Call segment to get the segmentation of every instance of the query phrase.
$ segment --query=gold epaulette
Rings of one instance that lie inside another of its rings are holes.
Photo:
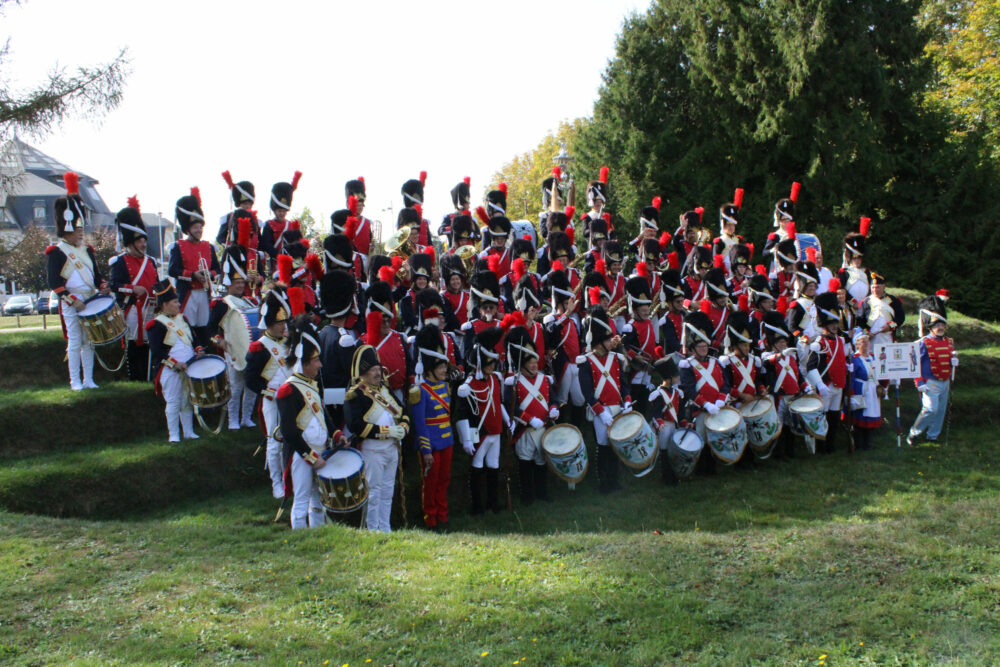
[[[411,385],[409,390],[408,395],[409,404],[414,405],[419,403],[421,399],[421,388],[417,385]]]

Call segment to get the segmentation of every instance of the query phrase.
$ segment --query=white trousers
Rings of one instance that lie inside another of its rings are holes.
[[[93,381],[94,351],[79,319],[75,308],[63,304],[62,311],[67,333],[67,360],[71,387],[78,388]],[[82,367],[82,380],[81,377],[81,365]]]
[[[553,394],[553,399],[555,403],[562,404],[570,400],[574,406],[580,406],[584,405],[584,398],[580,387],[578,378],[579,368],[575,363],[569,362],[565,368],[562,376],[556,384]]]
[[[314,472],[312,466],[304,460],[298,453],[294,451],[291,466],[291,472],[294,494],[290,520],[292,529],[315,528],[322,526],[326,520],[326,515],[322,504],[318,487],[314,482]]]
[[[396,440],[365,439],[362,443],[361,450],[365,465],[365,473],[369,488],[369,494],[367,520],[367,528],[374,531],[391,532],[390,521],[395,482],[399,458],[399,448]]]
[[[656,435],[659,448],[662,451],[666,451],[670,440],[677,427],[675,423],[667,421],[660,427],[656,427],[654,423],[654,428],[656,431]]]
[[[266,467],[272,482],[272,490],[274,498],[284,498],[282,457],[282,444],[272,436],[278,425],[278,411],[274,400],[264,398],[262,405],[262,413],[267,434]]]
[[[823,403],[823,408],[824,412],[841,411],[842,395],[843,389],[834,387],[828,385],[829,389],[829,393],[824,397],[820,397]]]
[[[499,469],[500,442],[501,438],[499,434],[484,437],[474,453],[471,464],[472,468],[482,469],[484,465],[488,468]]]
[[[210,310],[209,298],[207,292],[203,289],[191,290],[184,307],[183,312],[191,327],[202,327],[208,325]]]
[[[592,416],[596,443],[600,446],[605,446],[609,445],[607,427],[598,415],[594,415],[588,406],[587,413]],[[612,418],[620,414],[623,408],[619,405],[604,406],[604,411],[609,412]]]
[[[174,442],[180,441],[180,433],[179,422],[183,429],[184,438],[189,438],[194,435],[193,418],[193,413],[183,376],[180,372],[164,367],[160,375],[161,390],[165,401],[165,413],[167,424],[169,441]]]
[[[515,444],[514,448],[518,459],[526,461],[533,461],[538,465],[543,465],[546,463],[543,451],[541,447],[541,438],[545,430],[544,428],[535,429],[528,427]]]
[[[246,388],[244,371],[237,370],[227,358],[227,372],[231,393],[231,397],[228,403],[229,428],[233,429],[238,428],[242,424],[251,424],[257,394]]]

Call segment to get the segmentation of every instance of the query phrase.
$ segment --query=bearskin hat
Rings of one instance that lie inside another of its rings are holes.
[[[612,338],[613,334],[609,316],[605,310],[599,306],[594,306],[590,310],[583,323],[583,329],[586,347],[588,349],[592,349],[597,345]]]
[[[333,319],[346,316],[350,312],[356,309],[355,299],[357,288],[356,280],[352,274],[342,271],[331,271],[324,274],[320,280],[319,288],[322,307],[327,317]]]
[[[498,304],[500,295],[499,279],[493,271],[477,271],[472,278],[470,286],[471,300],[473,307],[478,307],[485,303]]]
[[[932,295],[922,298],[918,303],[919,327],[919,336],[922,338],[930,332],[932,326],[937,322],[942,322],[947,324],[947,308],[945,300],[936,295]]]

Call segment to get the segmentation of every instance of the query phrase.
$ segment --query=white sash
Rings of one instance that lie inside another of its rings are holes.
[[[742,381],[739,386],[740,390],[746,385],[751,388],[751,392],[742,392],[745,393],[753,393],[755,386],[752,376],[748,367],[735,357],[730,357],[730,362],[736,370],[738,370],[741,377],[742,377]]]
[[[672,420],[676,425],[678,422],[677,414],[673,404],[673,393],[669,395],[667,393],[662,386],[657,388],[656,393],[660,395],[665,402],[665,406]]]
[[[692,357],[690,361],[691,366],[697,370],[699,374],[696,385],[696,391],[699,392],[706,383],[716,391],[720,391],[718,385],[713,376],[714,371],[717,362],[715,358],[709,358],[709,363],[707,368],[703,366]]]
[[[518,381],[520,386],[524,388],[527,394],[523,400],[519,403],[518,410],[522,414],[528,406],[536,400],[545,407],[547,407],[546,402],[540,390],[545,377],[542,373],[538,373],[533,384],[529,383],[523,374],[518,374]]]
[[[611,378],[610,370],[613,363],[617,361],[617,356],[613,353],[609,353],[606,358],[607,363],[602,365],[601,363],[593,353],[586,354],[586,356],[601,374],[601,376],[595,389],[595,400],[599,401],[605,386]],[[620,400],[622,395],[619,388],[613,382],[612,385]]]
[[[176,335],[181,342],[191,347],[192,345],[192,338],[190,330],[185,322],[183,326],[178,326],[174,319],[167,316],[161,313],[154,318],[169,329],[168,330]],[[179,315],[178,317],[183,317]]]
[[[96,289],[94,282],[94,268],[89,256],[85,251],[82,260],[75,252],[76,248],[63,241],[59,241],[59,247],[67,257],[69,261],[73,263],[74,267],[85,284],[92,289]]]

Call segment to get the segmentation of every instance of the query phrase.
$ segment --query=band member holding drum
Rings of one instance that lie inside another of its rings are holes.
[[[342,271],[332,271],[324,274],[320,282],[320,295],[328,323],[319,333],[322,363],[321,384],[324,404],[336,428],[346,429],[344,414],[346,395],[351,379],[351,365],[359,340],[353,329],[347,326],[348,319],[357,315],[356,282],[352,274]],[[376,324],[381,325],[381,314]]]
[[[391,532],[390,518],[396,475],[400,468],[400,444],[410,430],[410,418],[404,414],[403,406],[389,390],[383,380],[384,368],[374,346],[362,345],[356,349],[352,364],[352,387],[347,391],[345,414],[353,445],[359,448],[364,458],[366,475],[370,489],[367,528],[374,531]]]
[[[317,332],[306,315],[297,315],[289,326],[289,354],[286,362],[291,368],[291,375],[277,391],[276,401],[285,457],[289,462],[286,484],[286,497],[290,481],[293,500],[291,515],[291,529],[316,528],[325,524],[326,516],[313,475],[314,470],[322,468],[326,462],[324,455],[332,443],[343,447],[347,442],[341,432],[334,429],[323,406],[317,379],[322,365]]]
[[[622,340],[631,369],[629,377],[629,394],[635,398],[635,409],[645,416],[649,401],[649,396],[654,387],[652,380],[653,363],[663,353],[658,338],[658,328],[649,317],[651,306],[651,294],[648,278],[642,275],[636,275],[628,279],[625,286],[631,318],[623,330]],[[640,264],[644,273],[649,271],[644,264]]]
[[[129,205],[118,212],[116,222],[124,251],[111,259],[109,284],[124,315],[126,326],[126,357],[128,377],[134,381],[149,381],[149,350],[145,338],[145,321],[152,316],[155,300],[152,294],[152,287],[158,279],[156,260],[146,253],[147,241],[147,232],[141,217],[138,199],[133,197],[129,199]]]
[[[551,271],[546,278],[546,286],[551,295],[552,312],[544,317],[543,324],[546,330],[546,347],[555,351],[555,355],[551,358],[549,367],[554,381],[554,401],[563,407],[561,411],[561,422],[583,424],[585,399],[580,387],[577,359],[582,351],[578,327],[574,319],[578,301],[560,260],[555,260]],[[560,232],[550,232],[550,241],[555,242],[553,237],[566,236]]]
[[[247,276],[245,268],[247,259],[246,252],[237,244],[232,244],[223,252],[222,269],[223,283],[226,289],[226,295],[214,300],[211,305],[208,329],[212,336],[211,340],[225,356],[230,389],[230,398],[228,404],[228,430],[254,427],[252,416],[258,396],[246,386],[244,371],[250,336],[247,321],[242,313],[258,311],[258,306],[244,297]],[[234,347],[233,339],[238,333],[245,339],[244,348]]]
[[[707,442],[705,420],[706,416],[717,414],[726,404],[730,389],[725,377],[722,365],[718,359],[710,356],[713,325],[708,315],[700,311],[695,311],[686,316],[684,324],[683,345],[690,355],[679,363],[682,393],[691,404],[693,410],[692,414],[698,434]],[[711,474],[715,473],[715,461],[713,456],[704,456],[699,459],[703,473]]]
[[[844,390],[847,385],[849,345],[840,335],[840,316],[836,293],[826,292],[817,296],[815,300],[817,319],[821,334],[812,350],[818,357],[817,368],[808,371],[807,378],[820,395],[828,426],[827,433],[822,453],[834,453]]]
[[[455,407],[455,418],[460,440],[466,453],[471,457],[470,485],[473,516],[484,512],[482,493],[485,478],[486,496],[486,508],[496,512],[500,510],[497,498],[499,475],[500,440],[505,427],[509,427],[510,419],[502,405],[503,391],[503,381],[499,368],[499,354],[496,350],[502,342],[504,331],[496,326],[482,330],[476,335],[468,366],[474,371],[456,392],[459,399]]]
[[[192,194],[179,199],[176,204],[175,217],[186,237],[177,241],[171,249],[168,267],[168,273],[176,282],[181,308],[195,335],[195,342],[203,347],[207,345],[209,313],[212,288],[212,280],[220,273],[220,265],[211,244],[201,239],[204,229],[204,217],[197,189],[193,189]]]
[[[505,382],[504,402],[513,418],[514,424],[512,439],[518,462],[521,503],[528,505],[536,498],[548,502],[546,462],[541,445],[542,436],[546,427],[559,417],[558,407],[550,400],[551,379],[540,371],[542,353],[536,348],[531,334],[525,326],[517,325],[508,330],[505,342],[509,362],[513,373]]]
[[[597,306],[591,308],[583,326],[587,351],[576,358],[580,389],[588,407],[587,419],[593,422],[597,449],[597,461],[600,491],[605,494],[621,488],[617,478],[618,458],[611,448],[608,437],[608,431],[615,416],[632,409],[632,404],[626,381],[625,355],[612,351],[621,344],[621,339],[613,334],[608,315],[601,307]]]
[[[246,359],[247,364],[244,372],[247,388],[261,396],[261,414],[267,439],[266,464],[272,483],[272,490],[275,498],[284,498],[283,478],[284,466],[281,443],[278,439],[278,413],[275,401],[276,392],[288,377],[286,359],[288,355],[286,326],[293,313],[282,287],[276,286],[267,292],[260,310],[260,318],[266,328],[262,337],[251,343]]]
[[[940,434],[947,409],[951,387],[959,361],[954,348],[954,341],[946,336],[947,326],[947,311],[944,299],[937,295],[923,298],[918,304],[920,320],[920,361],[921,375],[914,381],[921,396],[921,411],[908,433],[907,442],[911,446],[923,435],[930,442],[936,442]]]
[[[451,423],[451,391],[449,385],[449,370],[452,364],[443,343],[445,335],[435,324],[427,324],[416,334],[415,347],[419,361],[416,370],[418,384],[410,385],[409,400],[413,421],[416,446],[421,458],[422,484],[421,496],[424,522],[429,529],[442,533],[448,526],[448,509],[447,494],[451,476],[451,466],[454,440]]]
[[[282,182],[276,183],[272,186],[270,200],[270,208],[274,217],[263,225],[260,235],[259,249],[266,254],[272,267],[276,261],[276,257],[282,251],[284,242],[283,235],[288,228],[289,222],[286,217],[290,211],[294,193],[303,173],[296,171],[293,176],[291,182]]]
[[[163,280],[153,285],[157,306],[157,315],[145,325],[149,342],[152,367],[157,371],[155,382],[156,392],[164,397],[169,443],[180,442],[182,429],[184,439],[198,439],[193,426],[193,412],[183,375],[187,369],[187,364],[202,353],[202,348],[195,343],[192,330],[186,318],[181,312],[180,300],[169,280]]]
[[[662,466],[662,477],[664,484],[673,486],[678,484],[677,478],[666,454],[670,439],[677,428],[686,425],[687,421],[682,421],[680,412],[683,393],[679,386],[679,368],[671,356],[662,356],[653,363],[654,370],[661,377],[661,383],[649,395],[649,411],[651,424],[656,432]]]
[[[75,172],[67,172],[64,176],[67,194],[56,199],[54,206],[55,225],[59,241],[45,249],[48,286],[60,299],[60,314],[67,343],[67,355],[71,389],[79,391],[85,388],[98,388],[93,379],[94,351],[88,341],[82,324],[76,314],[85,309],[85,301],[99,292],[106,295],[110,293],[110,288],[105,282],[96,261],[93,248],[83,242],[83,231],[86,218],[86,206],[79,194],[79,179]]]
[[[763,316],[761,323],[765,350],[761,357],[766,373],[767,385],[777,404],[778,418],[783,427],[780,443],[775,448],[775,458],[794,458],[794,435],[790,427],[791,421],[788,404],[803,391],[804,384],[800,376],[796,349],[792,344],[795,339],[787,329],[785,319],[776,311],[767,311]]]

